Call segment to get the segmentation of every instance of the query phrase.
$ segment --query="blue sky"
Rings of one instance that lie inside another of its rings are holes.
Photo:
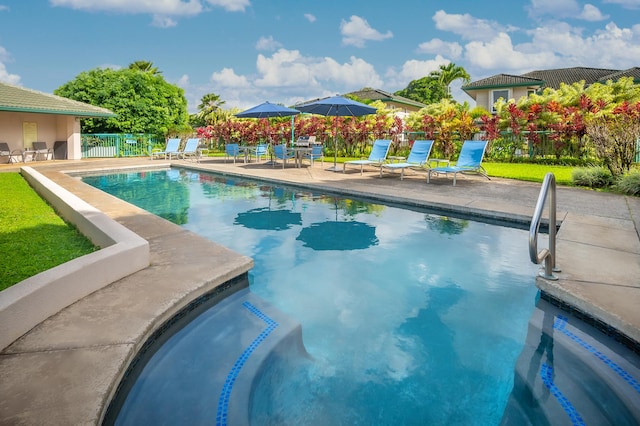
[[[501,73],[518,74],[534,70],[579,66],[618,69],[640,66],[640,0],[498,0],[488,1],[466,0],[435,1],[419,0],[386,1],[370,0],[54,0],[0,0],[0,80],[49,93],[83,72],[99,67],[122,68],[137,60],[151,61],[162,73],[165,79],[184,88],[191,113],[205,93],[216,93],[226,102],[225,107],[247,108],[266,101],[290,105],[299,101],[372,87],[392,92],[406,87],[410,81],[427,75],[441,65],[451,62],[464,67],[474,80]],[[472,99],[454,87],[455,99],[472,103]]]

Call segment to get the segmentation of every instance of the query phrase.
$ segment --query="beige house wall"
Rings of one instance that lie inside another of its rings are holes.
[[[54,141],[67,141],[68,159],[81,159],[80,121],[73,116],[50,114],[44,114],[21,112],[3,112],[0,112],[0,141],[8,143],[9,147],[12,151],[18,149],[23,150],[32,148],[31,144],[32,140],[25,140],[33,135],[30,131],[35,131],[37,141],[46,142],[48,148],[53,148]],[[35,125],[28,125],[29,132],[25,134],[25,123],[35,123]]]

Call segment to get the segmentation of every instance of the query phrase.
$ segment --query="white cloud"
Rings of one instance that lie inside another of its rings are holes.
[[[4,11],[8,11],[10,10],[8,6],[4,5],[0,5],[0,12]]]
[[[210,80],[220,86],[232,88],[245,88],[249,86],[249,83],[246,77],[237,75],[232,68],[224,68],[219,72],[215,72],[211,74]]]
[[[415,60],[409,60],[404,63],[399,71],[391,69],[386,73],[385,89],[389,91],[396,91],[404,88],[413,80],[419,79],[429,75],[431,71],[438,70],[441,65],[446,65],[451,62],[438,54],[434,59],[425,61]]]
[[[5,62],[11,62],[11,57],[4,47],[0,46],[0,81],[5,82],[10,84],[19,85],[21,77],[18,75],[9,73],[6,68]]]
[[[419,53],[423,53],[440,54],[451,57],[455,59],[459,57],[462,53],[462,47],[459,43],[455,42],[446,42],[438,38],[436,38],[426,42],[419,44],[417,51]]]
[[[304,16],[308,21],[312,23],[316,21],[316,17],[312,14],[308,13],[305,13]]]
[[[554,54],[543,49],[539,49],[535,52],[524,52],[514,47],[508,34],[504,33],[500,33],[492,40],[487,42],[475,41],[468,43],[465,47],[465,57],[471,65],[484,69],[494,70],[498,70],[502,73],[517,72],[515,73],[541,68],[553,68],[559,65],[558,60]]]
[[[266,37],[262,36],[264,37],[260,37],[260,38],[256,44],[256,49],[259,50],[274,51],[279,48],[282,47],[282,44],[274,40],[272,36]]]
[[[51,6],[64,7],[68,7],[74,9],[88,11],[108,11],[132,14],[148,14],[164,16],[191,16],[202,12],[202,3],[198,0],[165,0],[161,1],[153,0],[103,0],[99,1],[91,0],[50,0]]]
[[[352,15],[349,21],[342,20],[340,27],[341,33],[343,37],[343,44],[348,45],[352,45],[358,47],[364,47],[366,41],[381,41],[385,39],[393,37],[392,31],[388,31],[384,34],[372,28],[366,20],[358,16]]]
[[[577,18],[588,21],[601,21],[609,18],[609,15],[603,15],[600,10],[596,7],[590,4],[585,4],[581,13]]]
[[[436,25],[437,29],[451,32],[460,36],[466,40],[472,40],[487,41],[491,40],[500,32],[514,31],[515,27],[506,27],[494,21],[490,21],[476,18],[469,14],[449,14],[442,10],[438,10],[432,18]]]
[[[166,28],[173,27],[177,25],[177,22],[171,18],[166,16],[154,15],[153,14],[152,24],[153,26],[161,28]]]

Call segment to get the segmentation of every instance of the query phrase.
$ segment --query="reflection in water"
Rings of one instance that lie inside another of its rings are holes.
[[[428,214],[425,215],[425,219],[430,229],[440,233],[440,234],[457,235],[461,234],[469,225],[469,222],[466,220],[436,215]]]
[[[299,235],[296,239],[303,242],[305,246],[317,250],[349,250],[364,249],[378,244],[378,239],[376,236],[374,227],[364,223],[355,221],[340,222],[334,221],[326,221],[328,222],[315,223],[302,229]]]
[[[251,229],[270,230],[280,230],[289,229],[293,225],[301,225],[302,223],[301,213],[293,212],[289,210],[272,210],[269,208],[258,208],[243,212],[238,214],[233,224],[239,224]]]

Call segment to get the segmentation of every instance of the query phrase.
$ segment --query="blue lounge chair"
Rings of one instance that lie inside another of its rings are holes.
[[[170,161],[172,156],[178,156],[181,139],[179,138],[169,138],[164,149],[165,150],[157,151],[152,151],[151,159],[163,157],[161,158],[166,159],[168,158]]]
[[[476,173],[481,175],[490,180],[485,170],[481,165],[488,141],[472,141],[468,140],[463,143],[460,154],[455,166],[448,166],[432,168],[428,169],[427,183],[430,182],[431,173],[442,173],[446,174],[453,173],[453,186],[456,186],[456,177],[457,173]]]
[[[394,170],[401,170],[401,181],[404,177],[404,171],[409,168],[411,169],[422,170],[426,171],[425,165],[427,164],[433,144],[433,140],[415,140],[408,157],[405,162],[391,163],[386,163],[381,166],[380,171],[380,175],[382,178],[383,170],[385,169]]]
[[[235,143],[229,143],[225,145],[225,164],[227,160],[227,159],[231,157],[233,159],[234,165],[236,161],[240,154],[240,151],[239,144]]]
[[[295,157],[295,153],[292,149],[288,148],[286,144],[279,144],[273,146],[273,160],[272,165],[274,168],[277,160],[282,161],[282,168],[284,169],[287,160],[291,159]]]
[[[199,148],[200,138],[189,138],[186,142],[183,150],[179,151],[178,158],[186,159],[190,158],[198,162],[200,161],[201,152]]]
[[[371,152],[368,159],[345,161],[343,164],[343,172],[344,174],[347,165],[353,165],[360,166],[361,170],[361,176],[363,173],[363,169],[364,165],[381,166],[386,160],[387,155],[391,144],[391,140],[376,140],[373,145]]]
[[[256,147],[249,152],[249,161],[251,157],[251,156],[255,156],[258,162],[259,162],[261,157],[266,157],[268,153],[268,149],[269,145],[267,144],[258,144]]]

